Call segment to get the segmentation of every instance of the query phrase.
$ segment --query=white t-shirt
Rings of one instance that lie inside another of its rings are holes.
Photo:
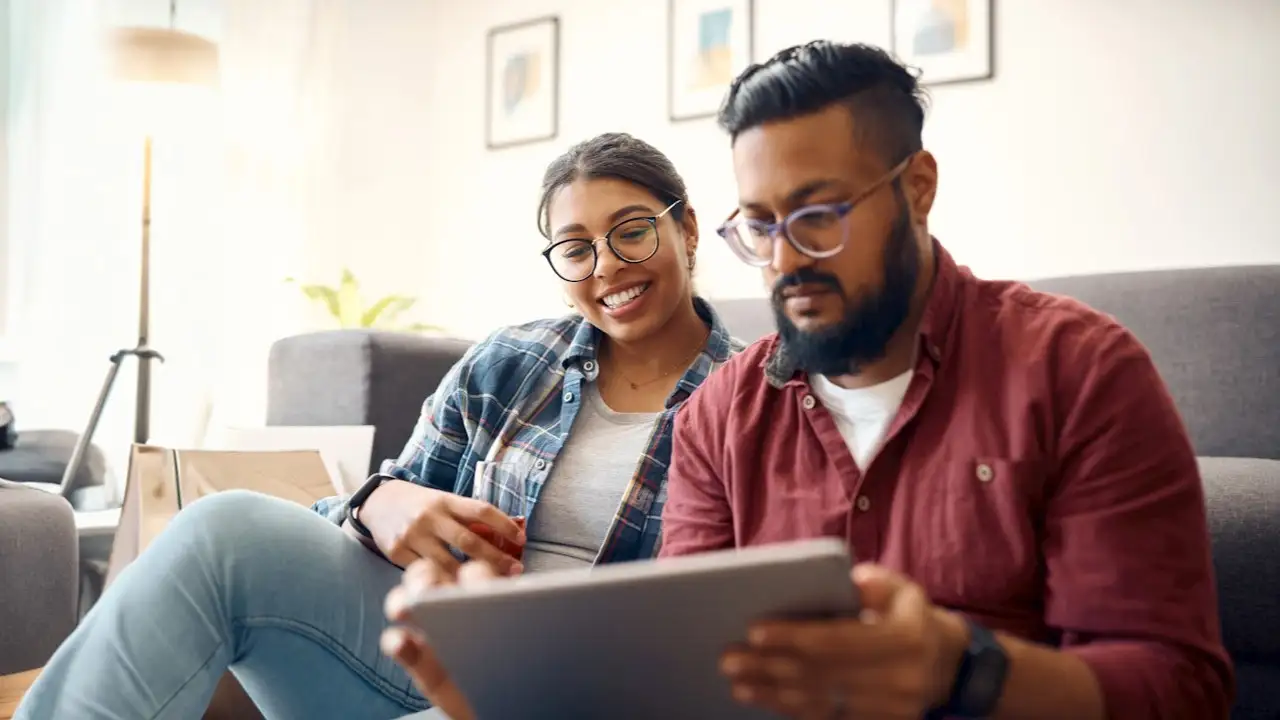
[[[865,470],[883,442],[886,433],[902,402],[913,374],[911,370],[880,384],[864,388],[848,389],[836,385],[824,376],[816,374],[810,378],[813,392],[831,414],[838,428],[860,469]]]

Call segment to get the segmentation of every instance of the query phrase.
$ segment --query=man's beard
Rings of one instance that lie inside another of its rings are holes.
[[[888,342],[906,320],[919,273],[919,259],[907,209],[898,190],[901,211],[892,229],[883,256],[883,288],[877,293],[849,299],[836,277],[808,267],[779,279],[773,290],[772,303],[783,351],[790,362],[798,369],[814,374],[833,376],[859,373],[861,368],[885,357]],[[814,331],[802,331],[786,316],[782,291],[786,288],[803,284],[827,286],[844,298],[845,314],[835,325]]]

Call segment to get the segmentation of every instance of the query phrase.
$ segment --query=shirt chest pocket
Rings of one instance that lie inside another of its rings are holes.
[[[486,462],[476,462],[471,496],[495,506],[509,516],[525,516],[528,512],[528,499],[531,489],[528,482],[532,470],[527,463],[510,461]]]
[[[1043,583],[1040,540],[1043,490],[1045,485],[1045,463],[1035,460],[1015,460],[985,457],[946,461],[921,479],[925,495],[914,502],[913,557],[917,560],[911,574],[924,584],[933,600],[944,605],[994,609],[1039,602]]]

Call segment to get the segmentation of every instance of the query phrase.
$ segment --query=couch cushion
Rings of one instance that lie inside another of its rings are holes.
[[[767,298],[738,298],[713,301],[712,305],[732,336],[749,344],[776,331],[773,313]]]
[[[280,339],[271,348],[268,372],[268,425],[371,425],[376,427],[370,471],[375,472],[383,459],[396,458],[411,434],[424,402],[445,375],[473,343],[464,340],[386,331],[353,329],[312,333]]]

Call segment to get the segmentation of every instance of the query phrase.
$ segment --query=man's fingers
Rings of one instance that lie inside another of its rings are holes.
[[[397,585],[390,590],[384,600],[384,613],[387,619],[391,622],[401,622],[407,617],[408,611],[408,603],[406,590],[403,585]]]
[[[473,498],[458,496],[450,496],[447,501],[451,513],[464,523],[475,522],[482,523],[492,529],[496,535],[522,546],[525,542],[524,530],[515,521],[492,504]]]
[[[410,584],[424,588],[452,585],[456,583],[456,574],[459,564],[451,554],[449,556],[450,562],[447,567],[442,565],[434,558],[419,559],[406,568],[402,580],[402,584]]]
[[[380,643],[384,654],[394,659],[408,672],[423,694],[429,697],[447,684],[448,675],[428,645],[413,631],[403,627],[391,627],[384,631]]]
[[[741,647],[725,653],[721,660],[721,671],[730,680],[734,697],[740,703],[762,707],[792,718],[818,718],[825,720],[830,717],[826,695],[817,682],[817,674],[794,657],[753,651]]]
[[[836,656],[843,662],[858,662],[862,660],[895,656],[909,649],[901,646],[901,634],[885,624],[868,624],[852,619],[819,621],[767,621],[754,624],[748,632],[748,643],[752,648],[763,651],[788,652],[804,656]]]
[[[464,563],[459,570],[458,577],[459,584],[464,586],[477,584],[489,581],[502,576],[498,570],[488,563],[481,561]]]
[[[859,599],[863,608],[881,615],[888,614],[898,594],[912,585],[909,579],[884,567],[868,563],[862,563],[853,568],[852,579],[859,591]]]

